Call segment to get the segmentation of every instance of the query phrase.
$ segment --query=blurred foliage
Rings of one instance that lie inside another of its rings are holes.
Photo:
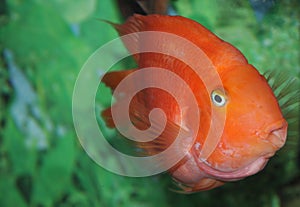
[[[299,151],[299,107],[293,111],[297,118],[293,123],[287,146],[275,156],[261,173],[241,181],[227,184],[223,187],[209,191],[188,195],[177,194],[169,190],[171,183],[167,174],[145,178],[131,178],[115,175],[96,165],[82,149],[78,141],[73,127],[71,109],[72,105],[71,100],[76,77],[87,58],[99,47],[117,36],[116,32],[108,25],[96,19],[105,19],[115,22],[120,22],[117,7],[112,0],[87,0],[83,1],[57,0],[46,1],[36,0],[0,0],[0,50],[2,54],[0,61],[0,200],[0,206],[145,206],[250,206],[274,207],[281,206],[295,207],[300,205]],[[298,0],[275,1],[262,20],[257,20],[249,1],[219,0],[178,0],[171,3],[179,14],[195,20],[203,24],[226,41],[230,42],[241,50],[252,64],[258,68],[262,73],[271,70],[283,71],[291,77],[300,77],[299,50],[300,46],[299,35],[300,4]],[[101,95],[98,108],[102,108],[110,102],[109,90],[105,90]],[[107,131],[107,135],[113,140],[115,132]],[[44,136],[43,144],[38,144]]]

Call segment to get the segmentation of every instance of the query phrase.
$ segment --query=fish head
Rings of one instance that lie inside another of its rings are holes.
[[[237,68],[230,70],[226,70],[226,73],[220,75],[223,84],[222,89],[225,93],[218,93],[218,90],[211,92],[211,99],[213,107],[219,113],[225,113],[225,119],[224,126],[214,130],[222,130],[220,139],[214,150],[207,159],[196,159],[200,169],[210,176],[222,181],[227,181],[238,180],[248,176],[254,174],[263,169],[270,157],[285,144],[287,133],[287,123],[283,117],[277,101],[272,91],[265,78],[252,66],[249,65],[242,68]],[[195,152],[199,158],[201,151]]]

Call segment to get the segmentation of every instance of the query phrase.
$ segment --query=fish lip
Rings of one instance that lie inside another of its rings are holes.
[[[268,135],[263,139],[269,140],[270,143],[277,149],[281,148],[285,144],[287,135],[287,129],[288,125],[286,121],[287,120],[281,119],[283,120],[278,121],[271,125],[269,126],[271,127],[267,128],[265,132]]]
[[[263,169],[267,163],[270,157],[272,157],[275,153],[274,151],[273,153],[269,153],[263,156],[261,156],[243,168],[232,171],[221,171],[216,169],[209,165],[209,163],[205,162],[197,161],[198,167],[204,172],[211,178],[212,178],[223,181],[233,181],[242,179],[251,175],[255,174]]]
[[[287,127],[287,123],[285,119],[283,118],[279,120],[268,126],[264,131],[267,133],[274,131],[278,129],[279,129]]]

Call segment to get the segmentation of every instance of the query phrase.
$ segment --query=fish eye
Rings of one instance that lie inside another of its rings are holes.
[[[220,90],[214,90],[213,92],[212,90],[211,97],[212,101],[214,104],[215,105],[219,107],[220,107],[224,106],[227,102],[226,96],[225,96],[224,92],[223,92]]]

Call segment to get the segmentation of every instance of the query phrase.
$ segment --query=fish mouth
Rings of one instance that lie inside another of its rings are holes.
[[[221,171],[214,168],[207,162],[205,161],[198,161],[197,163],[199,168],[204,172],[211,178],[223,181],[233,181],[242,179],[251,175],[255,174],[264,168],[268,161],[270,157],[272,157],[275,153],[276,152],[272,152],[260,157],[244,167],[233,171]]]
[[[230,181],[239,180],[248,176],[255,174],[260,171],[264,168],[268,161],[275,153],[279,149],[285,144],[287,133],[287,122],[284,120],[280,120],[270,125],[263,133],[257,135],[266,142],[269,143],[270,147],[268,151],[258,157],[253,161],[246,165],[240,168],[229,171],[218,169],[214,167],[206,160],[197,160],[198,167],[208,175],[209,177],[223,181]]]

